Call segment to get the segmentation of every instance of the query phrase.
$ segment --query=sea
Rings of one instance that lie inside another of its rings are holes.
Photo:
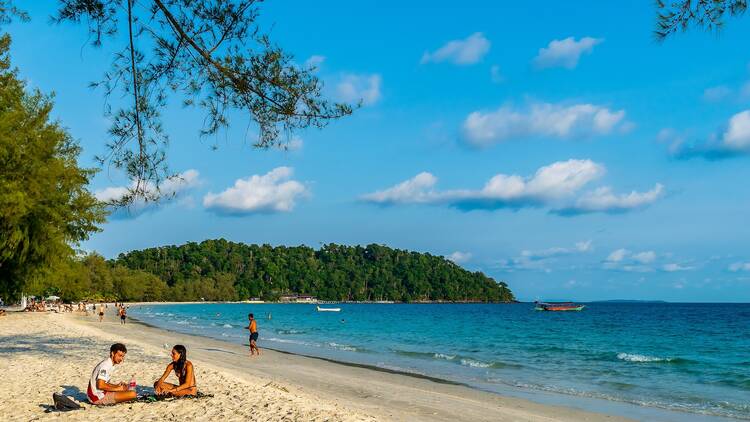
[[[532,304],[338,304],[320,306],[341,308],[341,312],[317,312],[314,304],[273,304],[213,303],[144,305],[131,308],[129,314],[139,320],[161,328],[243,344],[248,342],[247,313],[254,313],[259,325],[260,347],[438,378],[501,394],[522,397],[544,403],[560,404],[647,420],[702,421],[733,419],[750,420],[750,304],[610,303],[589,303],[582,312],[535,312]]]

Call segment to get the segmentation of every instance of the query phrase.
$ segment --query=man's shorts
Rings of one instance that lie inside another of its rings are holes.
[[[257,332],[253,332],[255,333],[251,333],[250,337],[250,341],[257,341],[259,336],[259,333]]]
[[[97,396],[89,395],[89,402],[94,405],[109,405],[116,404],[115,393],[113,392],[105,392],[105,394],[103,398],[94,400],[93,398],[97,398],[95,397]]]

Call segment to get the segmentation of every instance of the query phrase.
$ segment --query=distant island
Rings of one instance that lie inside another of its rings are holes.
[[[591,303],[668,303],[668,302],[661,300],[640,300],[620,299],[616,299],[612,300],[601,300],[588,302]]]
[[[86,255],[64,265],[28,286],[27,294],[56,295],[67,301],[89,300],[150,301],[228,301],[248,300],[281,301],[291,296],[313,297],[321,301],[385,302],[510,302],[516,300],[505,282],[498,282],[480,272],[470,272],[444,257],[398,249],[376,244],[364,246],[324,245],[318,250],[305,246],[294,247],[246,244],[219,239],[173,246],[164,246],[122,253],[115,259],[107,260],[96,254]]]

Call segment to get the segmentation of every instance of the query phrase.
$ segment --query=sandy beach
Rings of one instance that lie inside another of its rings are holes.
[[[458,385],[268,350],[260,357],[250,358],[245,347],[221,341],[171,332],[136,323],[118,324],[111,309],[104,322],[78,314],[56,314],[12,313],[0,319],[0,372],[4,376],[0,388],[0,421],[50,420],[63,416],[66,420],[109,421],[114,419],[141,420],[362,421],[390,420],[407,421],[619,421],[627,419],[568,408],[539,404],[521,399],[504,397]],[[122,341],[129,348],[125,362],[117,367],[114,382],[127,381],[135,373],[139,394],[151,392],[151,384],[160,376],[169,360],[168,354],[173,344],[186,344],[189,359],[194,362],[199,390],[214,397],[149,403],[136,403],[102,407],[91,406],[86,401],[86,387],[92,368],[107,355],[109,344]],[[67,413],[45,413],[53,392],[61,392],[83,403],[86,409]]]

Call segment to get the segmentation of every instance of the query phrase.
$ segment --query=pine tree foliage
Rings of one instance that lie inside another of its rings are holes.
[[[11,66],[9,55],[10,36],[0,36],[0,296],[10,299],[17,297],[21,288],[30,278],[73,253],[72,247],[99,229],[97,225],[104,221],[104,212],[101,205],[86,188],[94,170],[80,168],[76,162],[81,149],[64,129],[50,119],[52,100],[37,91],[28,93],[25,86]]]
[[[685,31],[693,25],[709,31],[717,31],[723,28],[725,18],[729,16],[738,16],[744,14],[747,8],[747,0],[686,0],[672,1],[656,0],[657,12],[657,26],[654,32],[657,40],[661,41],[679,31]]]

